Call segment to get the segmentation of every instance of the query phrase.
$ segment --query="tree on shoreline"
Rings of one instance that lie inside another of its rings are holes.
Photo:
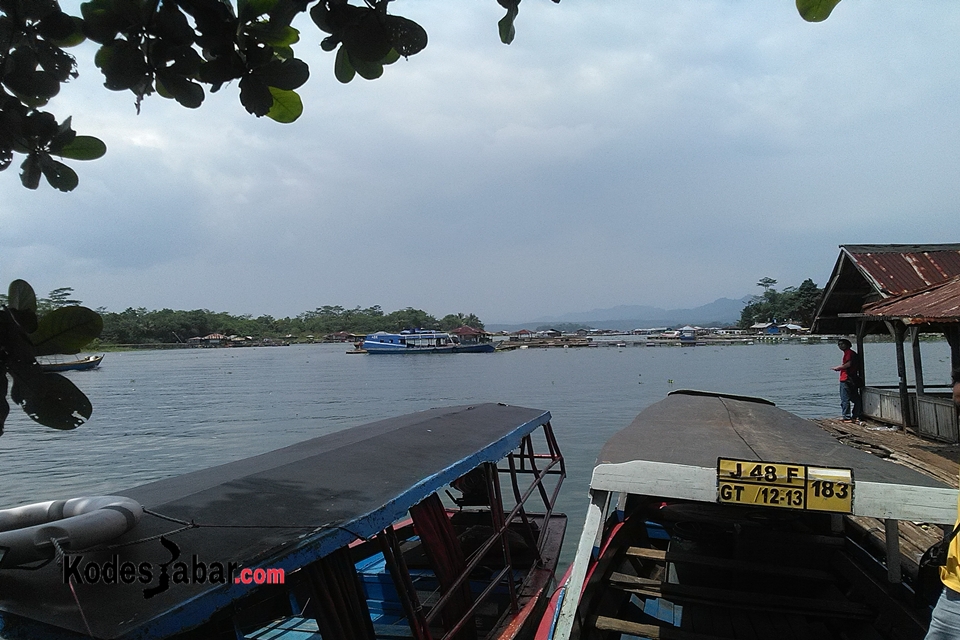
[[[358,334],[365,334],[383,330],[391,332],[417,328],[432,329],[451,329],[465,324],[483,330],[483,322],[474,314],[449,314],[440,320],[425,311],[409,307],[385,314],[379,305],[365,309],[347,309],[341,306],[324,306],[291,318],[275,318],[266,314],[255,318],[249,315],[235,316],[227,313],[204,310],[180,311],[168,309],[149,311],[144,308],[129,308],[122,312],[114,313],[98,308],[104,323],[101,339],[104,344],[143,344],[184,342],[194,337],[200,337],[214,333],[262,338],[281,338],[291,335],[301,337],[311,335],[317,338],[342,331]],[[458,322],[449,327],[454,319]]]
[[[810,326],[823,292],[810,278],[803,281],[799,287],[787,287],[781,293],[772,287],[777,281],[770,278],[763,278],[756,284],[764,288],[764,294],[755,297],[741,312],[739,327],[745,329],[756,323],[796,321],[805,326]]]

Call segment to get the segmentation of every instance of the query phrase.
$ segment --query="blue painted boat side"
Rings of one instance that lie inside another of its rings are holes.
[[[458,343],[448,334],[444,332],[424,331],[415,331],[396,334],[382,332],[366,335],[361,347],[370,354],[402,354],[425,353],[491,353],[495,351],[494,345],[488,343],[463,345]]]

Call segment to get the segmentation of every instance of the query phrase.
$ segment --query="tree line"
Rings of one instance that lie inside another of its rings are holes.
[[[794,322],[806,327],[811,326],[824,291],[809,278],[803,281],[799,287],[787,287],[778,292],[774,287],[778,282],[774,279],[765,276],[756,284],[765,290],[745,306],[741,313],[739,327],[745,329],[756,323],[777,322],[777,323]]]
[[[98,309],[104,324],[100,342],[107,344],[137,344],[185,342],[194,337],[200,337],[216,333],[257,338],[281,338],[292,336],[301,339],[311,335],[317,340],[334,333],[368,334],[378,331],[398,332],[402,330],[420,328],[424,329],[449,330],[466,325],[482,330],[485,326],[475,314],[449,314],[439,319],[425,311],[409,307],[385,314],[379,305],[363,309],[359,307],[350,309],[339,306],[324,306],[292,317],[277,318],[270,316],[235,315],[201,309],[188,311],[167,309],[149,310],[142,308],[130,308],[118,313]]]

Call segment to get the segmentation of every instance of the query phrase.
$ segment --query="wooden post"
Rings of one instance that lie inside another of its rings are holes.
[[[919,339],[919,326],[912,326],[907,329],[906,333],[910,340],[912,347],[915,378],[916,393],[918,398],[924,394],[923,374],[922,369],[922,363]]]
[[[891,583],[900,583],[902,579],[901,574],[901,561],[899,541],[899,533],[898,520],[894,519],[884,519],[885,532],[887,568],[888,570],[888,581]]]
[[[860,367],[861,383],[864,387],[866,384],[865,368],[864,349],[864,344],[863,339],[867,329],[866,321],[861,319],[857,322],[856,338],[857,350],[860,360]]]
[[[951,370],[953,369],[960,368],[960,325],[956,324],[950,324],[945,330],[945,335],[951,350]]]
[[[904,327],[902,323],[896,321],[892,323],[887,323],[889,328],[891,328],[895,340],[899,390],[903,420],[903,427],[910,427],[914,426],[915,422],[913,414],[910,410],[911,405],[907,383],[904,348],[905,332]]]

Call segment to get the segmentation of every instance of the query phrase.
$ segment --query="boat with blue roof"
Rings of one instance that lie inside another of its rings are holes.
[[[399,333],[378,332],[367,335],[358,349],[370,354],[408,354],[427,353],[431,354],[448,353],[493,353],[495,349],[494,344],[487,342],[463,343],[446,332],[432,330],[416,329],[403,331]]]

